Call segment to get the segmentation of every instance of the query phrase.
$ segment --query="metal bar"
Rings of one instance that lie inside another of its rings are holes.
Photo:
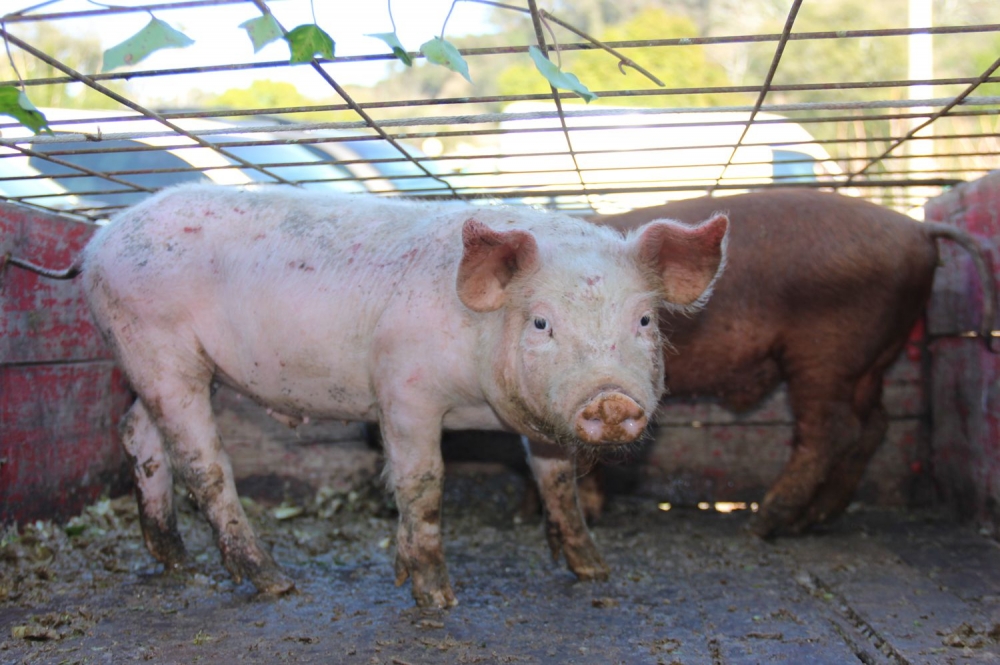
[[[378,123],[379,139],[396,138],[384,132],[384,127],[413,127],[442,125],[487,124],[505,121],[553,119],[559,117],[558,110],[522,113],[495,113],[459,116],[432,116],[409,118],[384,119]],[[224,154],[217,145],[201,141],[199,137],[218,135],[297,132],[329,129],[348,130],[375,128],[367,121],[349,121],[288,124],[282,123],[228,127],[206,130],[180,130],[181,135],[196,141],[199,147],[208,147]],[[884,100],[868,102],[844,102],[763,105],[758,111],[773,112],[880,109],[881,108],[921,108],[927,106],[949,105],[954,108],[954,98],[935,98],[922,100]],[[753,112],[754,106],[716,107],[707,108],[689,107],[667,108],[641,108],[622,110],[600,108],[563,111],[563,118],[611,117],[632,115],[671,116],[696,113],[708,116],[717,114]],[[146,131],[139,132],[102,133],[100,137],[91,134],[64,132],[57,136],[44,136],[0,138],[0,145],[10,146],[22,143],[47,144],[87,140],[91,141],[172,137],[176,131]],[[1000,96],[994,97],[965,97],[958,103],[988,107],[977,112],[982,115],[1000,115]],[[759,123],[800,123],[830,122],[830,118],[781,118],[755,120]],[[700,119],[698,122],[668,123],[657,126],[667,127],[745,124],[746,120],[707,122]],[[328,137],[330,141],[377,140],[374,136],[345,136],[341,137]],[[615,129],[607,126],[594,125],[573,127],[575,131],[586,130]],[[865,116],[851,116],[843,119],[847,121],[878,119]],[[558,131],[555,127],[504,131]],[[629,125],[637,129],[653,125]],[[927,114],[912,114],[918,117]]]
[[[244,168],[238,165],[231,164],[222,166],[182,167],[159,169],[132,169],[105,171],[109,175],[118,176],[175,173],[200,173]],[[346,166],[362,164],[401,163],[410,161],[403,158],[387,158],[365,159],[360,158],[347,160],[280,162],[259,164],[266,168],[312,166],[323,164]],[[419,156],[418,161],[427,162],[482,160],[497,160],[511,155],[499,153],[440,159]],[[980,151],[976,152],[933,152],[929,156],[937,158],[955,158],[985,156],[1000,156],[1000,151]],[[0,182],[51,179],[50,175],[39,173],[34,175],[0,176]],[[809,141],[791,142],[745,143],[744,146],[791,147],[814,144]],[[635,149],[629,151],[636,153],[690,150],[686,145]],[[519,153],[515,157],[526,158],[564,156],[566,152],[558,151]],[[448,178],[495,175],[496,171],[465,172],[449,173]],[[597,150],[578,150],[577,155],[599,155],[614,154],[621,151],[609,149]],[[67,154],[95,154],[103,151],[53,151],[45,154],[49,156]],[[620,169],[679,168],[671,165],[658,166],[654,164],[634,167],[615,167]],[[88,177],[87,173],[72,173],[55,176],[58,180]],[[975,139],[988,137],[996,138],[992,135],[981,134],[977,135],[950,135],[948,139],[963,138]],[[242,143],[238,145],[288,145],[283,141],[269,141],[268,142]],[[414,174],[394,174],[391,179],[423,178],[427,176]],[[356,180],[385,179],[383,175],[378,176],[332,179],[337,180]],[[787,160],[782,163],[815,163],[815,158]],[[502,173],[541,173],[562,171],[548,169],[542,170],[507,172]],[[699,146],[706,149],[731,147],[731,143]],[[866,160],[862,157],[840,157],[838,161],[846,162]],[[690,163],[683,167],[702,166],[722,166],[723,164]],[[908,159],[905,155],[889,155],[884,160]],[[740,162],[741,165],[771,164],[767,162]],[[146,146],[145,150],[158,151],[164,149],[156,146]],[[867,138],[867,142],[882,142],[889,139]],[[856,142],[850,138],[826,142]],[[17,157],[20,155],[9,155],[4,157]],[[604,169],[581,169],[585,171]]]
[[[847,180],[851,181],[854,175],[859,175],[864,172],[902,144],[911,139],[921,130],[947,114],[951,109],[960,104],[995,71],[1000,67],[1000,57],[989,66],[977,80],[970,85],[943,108],[935,113],[924,122],[910,130],[905,136],[895,141],[880,155],[867,163]]]
[[[0,26],[0,35],[13,44],[53,67],[62,71],[76,80],[149,118],[156,120],[175,132],[193,140],[203,147],[209,148],[228,158],[249,168],[257,170],[285,184],[291,184],[280,177],[261,169],[250,163],[184,130],[172,122],[96,82],[14,36]],[[39,153],[40,157],[45,158],[44,153]]]
[[[538,191],[521,188],[505,192],[471,193],[464,194],[466,198],[515,198],[538,197],[575,196],[644,193],[679,192],[700,191],[705,189],[705,184],[699,186],[663,186],[630,188],[626,187],[579,189],[542,190]],[[933,178],[935,179],[910,179],[875,181],[864,181],[852,183],[849,187],[894,187],[931,186],[950,187],[966,181],[957,179]],[[814,183],[782,183],[780,187],[792,187],[810,189],[838,189],[847,187],[846,183],[828,182]],[[448,200],[450,195],[415,195],[405,192],[406,197],[428,200]],[[720,184],[716,190],[747,190],[747,184],[734,185]],[[766,183],[753,184],[754,189],[773,188],[779,186]]]
[[[54,156],[89,154],[177,151],[200,148],[200,146],[188,144],[170,144],[166,145],[143,145],[115,148],[96,147],[84,149],[46,151],[45,155]],[[366,138],[376,140],[380,137],[315,137],[306,138],[233,141],[225,144],[230,147],[242,147],[276,145],[312,145],[359,140]],[[860,139],[836,139],[769,142],[744,142],[744,146],[792,147],[806,145],[831,145],[865,143],[888,142],[898,139],[890,137],[867,137]],[[451,161],[463,159],[497,159],[508,155],[497,153],[449,157],[438,160],[427,157],[411,157],[417,161]],[[412,159],[400,158],[337,160],[330,162],[336,164],[408,162]],[[678,123],[674,124],[649,124],[630,126],[634,129],[676,128],[703,124],[699,123]],[[469,132],[433,133],[438,136],[481,135],[508,133],[504,130],[480,130]],[[633,149],[632,152],[691,150],[692,146],[683,145],[679,146],[663,146]],[[994,138],[994,134],[954,134],[940,140]],[[606,149],[602,150],[576,150],[578,155],[616,153],[620,150]],[[531,153],[518,153],[518,157],[564,155],[563,151]],[[531,133],[556,131],[554,128],[531,128],[522,130],[513,130],[509,133]],[[733,147],[732,142],[697,146],[704,149]],[[610,131],[617,128],[605,126],[578,127],[590,131]],[[719,126],[741,124],[737,121],[713,123]],[[0,159],[15,158],[17,154],[0,154]],[[859,157],[840,157],[842,161],[866,159]],[[291,162],[284,165],[303,165],[318,162]],[[758,124],[786,121],[757,120]],[[228,168],[213,166],[205,169]],[[964,155],[973,155],[977,153],[960,153]],[[908,116],[883,116],[895,118]],[[232,168],[241,168],[235,164]]]
[[[573,146],[559,92],[554,86],[550,85],[551,97],[555,103],[562,132],[579,181],[582,187],[586,187]],[[528,0],[528,7],[535,33],[537,44],[543,56],[548,60],[548,48],[545,38],[541,19],[536,0]]]
[[[431,172],[418,162],[412,159],[410,154],[397,142],[395,138],[386,133],[373,118],[366,113],[353,99],[324,69],[316,58],[312,58],[309,63],[316,73],[327,82],[348,105],[356,113],[362,118],[367,126],[373,129],[402,155],[407,158],[428,176],[442,183],[458,197],[458,193],[454,191],[449,183]],[[264,0],[252,0],[255,6],[265,15],[272,15]],[[288,32],[274,19],[283,32]]]
[[[741,145],[763,104],[779,64],[793,27],[795,19],[803,0],[793,0],[793,3],[787,15],[785,24],[781,34],[781,38],[778,42],[768,71],[753,108],[740,136],[729,157],[726,165],[716,182],[717,185],[724,177],[740,145]],[[711,187],[707,192],[711,195]]]
[[[105,175],[116,176],[178,173],[203,173],[210,171],[241,169],[239,165],[229,165],[221,167],[184,167],[161,169],[135,169],[107,171]],[[512,176],[569,173],[568,169],[533,169],[513,171],[468,171],[449,174],[451,180],[497,175]],[[647,164],[635,166],[616,166],[613,170],[618,171],[666,170],[700,168],[718,168],[725,165],[721,162],[691,162],[683,165],[669,164]],[[320,162],[315,161],[264,163],[260,165],[267,168],[306,167],[328,164],[341,166],[349,164],[365,164],[389,161],[402,162],[407,160],[359,160]],[[60,180],[89,177],[86,173],[51,175],[41,174],[0,177],[0,182],[56,179]],[[390,176],[380,174],[373,176],[355,176],[331,178],[296,180],[296,184],[323,182],[360,182],[385,179]],[[1000,151],[972,153],[931,153],[932,157],[943,158],[986,156],[1000,156]],[[986,167],[965,166],[961,169],[938,168],[933,172],[956,173],[971,171],[988,171]],[[423,174],[392,174],[391,180],[409,180],[425,178]],[[782,164],[814,164],[817,160],[810,158],[784,160]],[[774,164],[771,160],[738,162],[739,166],[757,166]],[[518,157],[564,156],[562,152],[519,154]],[[878,175],[919,173],[923,171],[906,169],[902,170],[888,170]],[[580,168],[581,173],[591,173],[612,170],[605,167]],[[607,154],[613,151],[582,151],[578,154]],[[775,179],[804,177],[800,175],[771,176]],[[886,159],[906,159],[906,156],[890,156]],[[848,158],[841,161],[857,161],[863,158]],[[671,182],[679,182],[684,179],[671,179]],[[26,198],[33,198],[40,195],[31,195]],[[82,192],[71,192],[79,196]],[[427,157],[421,161],[430,161]]]
[[[154,11],[177,9],[185,9],[236,4],[246,4],[251,0],[187,0],[185,1],[157,3],[139,6],[126,7],[118,6],[107,6],[101,9],[85,10],[44,14],[25,14],[18,12],[10,13],[1,18],[6,23],[47,21],[129,13],[144,13]]]
[[[977,80],[973,78],[950,78],[946,79],[827,83],[805,84],[775,84],[770,87],[772,92],[869,89],[920,86],[965,85]],[[416,100],[407,100],[359,103],[366,110],[385,108],[463,104],[481,104],[517,101],[543,101],[551,98],[551,94],[500,95]],[[216,118],[265,114],[270,115],[351,110],[348,104],[317,104],[304,106],[256,109],[216,110],[197,112],[163,112],[163,117],[168,119],[191,118]],[[617,90],[597,91],[602,98],[705,94],[758,93],[761,86],[743,85],[688,88]],[[157,76],[231,70],[214,67],[202,67],[179,70],[154,70],[147,72],[138,71],[120,75],[129,79],[140,78],[144,75]],[[62,84],[76,82],[72,77],[50,77],[24,80],[25,86]],[[104,75],[95,74],[91,77],[96,81],[111,79],[120,76],[112,74]],[[19,86],[21,81],[0,81],[0,86]],[[561,99],[573,99],[577,97],[574,93],[558,93]],[[276,67],[288,66],[286,61],[264,63]],[[349,61],[351,56],[338,57],[337,62]],[[1000,77],[992,77],[985,82],[1000,82]],[[261,63],[249,63],[255,68]]]

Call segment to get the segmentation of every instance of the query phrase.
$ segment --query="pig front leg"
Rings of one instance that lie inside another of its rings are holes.
[[[399,523],[396,542],[395,583],[399,587],[410,578],[413,598],[418,606],[446,608],[457,605],[457,600],[449,582],[442,544],[441,525],[444,467],[440,446],[441,418],[412,417],[403,411],[398,401],[393,401],[393,412],[382,415],[381,427],[383,444],[387,460],[387,479],[394,494],[399,514]]]
[[[571,453],[562,446],[530,440],[522,437],[528,456],[529,465],[535,478],[543,504],[546,523],[546,536],[555,562],[564,554],[569,569],[581,580],[608,580],[609,571],[588,530],[578,498],[576,462]]]
[[[186,559],[186,551],[177,527],[173,501],[173,476],[164,450],[162,437],[141,400],[136,400],[120,424],[123,447],[132,466],[136,496],[139,506],[139,518],[145,544],[151,555],[169,569],[180,566]]]

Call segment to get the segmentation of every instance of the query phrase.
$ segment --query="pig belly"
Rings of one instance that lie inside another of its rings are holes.
[[[328,376],[306,377],[285,372],[281,372],[267,376],[255,373],[233,376],[238,373],[219,367],[216,372],[217,380],[280,414],[298,418],[304,417],[368,421],[377,421],[378,411],[375,398],[370,389],[364,388],[353,382],[344,380],[344,375],[332,370]]]
[[[216,366],[216,379],[285,415],[357,420],[374,420],[378,412],[370,374],[371,333],[358,327],[358,321],[365,318],[358,309],[343,306],[339,312],[314,303],[307,307],[294,307],[293,300],[276,295],[259,301],[258,310],[251,308],[230,308],[225,317],[208,316],[196,328],[196,333],[206,353]]]

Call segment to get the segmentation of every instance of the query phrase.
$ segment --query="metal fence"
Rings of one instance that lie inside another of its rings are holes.
[[[148,108],[118,89],[124,81],[263,69],[279,80],[288,61],[214,62],[199,67],[142,69],[106,73],[80,72],[17,35],[29,24],[87,20],[96,26],[112,14],[155,11],[169,19],[170,11],[248,4],[268,13],[264,0],[190,0],[129,7],[96,6],[78,11],[46,11],[53,3],[4,17],[1,31],[13,62],[31,57],[50,65],[58,75],[0,82],[32,92],[47,86],[83,86],[119,104],[121,111],[46,110],[54,136],[35,136],[12,120],[0,121],[0,199],[100,219],[166,185],[193,179],[248,186],[286,185],[427,198],[526,203],[587,212],[610,212],[675,198],[785,186],[833,189],[910,211],[951,185],[977,178],[1000,164],[999,97],[987,95],[988,84],[1000,83],[1000,57],[985,68],[946,78],[779,83],[789,46],[798,42],[903,39],[930,34],[936,39],[985,39],[1000,35],[1000,23],[800,33],[794,26],[804,0],[791,0],[781,33],[690,37],[596,43],[579,37],[553,45],[534,0],[516,7],[536,21],[535,41],[543,50],[569,52],[608,48],[625,58],[636,49],[662,49],[683,60],[685,49],[710,46],[769,49],[772,54],[766,76],[753,84],[684,88],[650,85],[624,90],[595,90],[603,102],[583,106],[575,94],[552,89],[551,93],[381,100],[367,100],[338,83],[338,67],[348,63],[392,60],[388,52],[307,63],[340,102],[289,107],[169,110]],[[528,52],[528,43],[461,49],[473,69],[481,59]],[[715,99],[755,97],[755,102],[676,107],[669,98],[707,94]],[[337,120],[301,122],[289,119],[303,113],[326,113]],[[425,154],[418,147],[429,138],[446,147],[438,154]],[[645,106],[613,106],[643,98]]]

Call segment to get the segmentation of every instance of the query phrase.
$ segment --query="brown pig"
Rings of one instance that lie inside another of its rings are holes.
[[[595,220],[623,232],[658,218],[695,222],[722,210],[731,217],[727,267],[707,307],[693,316],[664,312],[659,325],[669,343],[664,348],[667,391],[672,396],[706,396],[735,411],[752,407],[785,381],[795,422],[791,457],[763,500],[750,528],[764,538],[784,529],[793,533],[839,515],[846,508],[874,451],[884,438],[888,421],[882,402],[883,375],[900,352],[927,304],[938,259],[936,238],[955,240],[972,255],[985,294],[981,335],[988,339],[994,319],[995,288],[988,259],[971,235],[942,224],[922,223],[858,198],[790,188],[726,197],[685,200]],[[532,466],[538,476],[554,556],[563,548],[568,561],[600,561],[576,504],[573,464],[556,447],[532,443]]]

